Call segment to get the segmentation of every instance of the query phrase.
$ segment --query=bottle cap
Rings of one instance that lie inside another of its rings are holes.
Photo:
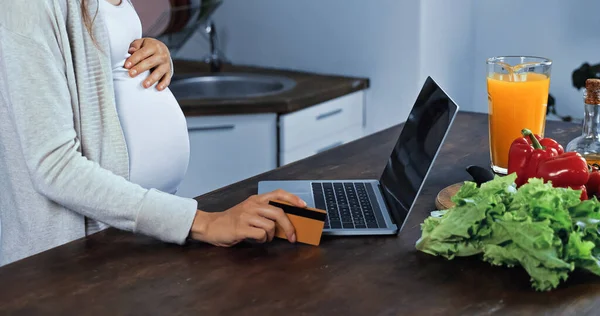
[[[586,80],[585,102],[587,104],[600,104],[600,79],[591,78]]]

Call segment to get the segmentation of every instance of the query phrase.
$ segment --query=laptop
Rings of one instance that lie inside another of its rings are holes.
[[[440,87],[432,78],[428,76],[402,129],[395,146],[379,179],[365,180],[344,179],[340,180],[282,180],[259,181],[258,192],[260,194],[279,189],[295,194],[307,202],[308,206],[327,211],[323,235],[393,235],[401,231],[409,214],[413,207],[428,174],[457,114],[459,107]]]

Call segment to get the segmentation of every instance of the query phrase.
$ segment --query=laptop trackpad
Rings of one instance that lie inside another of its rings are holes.
[[[314,203],[312,194],[302,194],[290,192],[296,195],[306,202],[308,207],[313,207],[314,209]]]
[[[313,199],[311,186],[309,181],[268,181],[262,183],[259,186],[259,194],[265,193],[279,189],[286,191],[298,196],[303,200],[306,201],[309,207],[314,207],[314,203]]]

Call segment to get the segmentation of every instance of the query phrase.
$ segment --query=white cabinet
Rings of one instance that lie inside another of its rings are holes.
[[[186,117],[190,141],[190,160],[186,176],[179,188],[177,195],[187,197],[194,197],[272,169],[277,167],[277,114],[269,114],[218,116],[208,116]]]
[[[177,196],[194,197],[276,168],[278,159],[281,166],[313,155],[357,139],[363,136],[364,108],[364,91],[359,91],[294,112],[278,116],[276,113],[186,117],[190,141],[190,160],[186,176],[178,189]]]
[[[364,91],[361,90],[305,109],[280,116],[279,120],[280,134],[280,164],[284,165],[295,161],[338,146],[357,139],[363,136],[364,116]]]
[[[302,146],[296,148],[290,151],[280,153],[280,164],[284,165],[322,152],[331,149],[362,137],[363,135],[363,129],[361,125],[355,125],[341,131],[337,131],[328,137],[326,137],[312,141]]]

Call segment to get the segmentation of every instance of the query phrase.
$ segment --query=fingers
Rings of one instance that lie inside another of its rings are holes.
[[[295,243],[296,241],[295,229],[293,225],[285,213],[279,208],[269,205],[265,205],[265,206],[257,208],[258,215],[274,221],[280,225],[284,232],[287,238],[290,242]]]
[[[157,88],[160,92],[161,91],[165,89],[170,85],[172,77],[172,73],[171,73],[169,65],[164,65],[160,67],[165,67],[166,71],[165,69],[166,72],[157,86]]]
[[[158,67],[152,71],[150,75],[144,81],[143,85],[146,89],[150,87],[156,83],[162,78],[169,76],[169,81],[170,79],[170,68],[168,65],[164,64]],[[156,88],[159,90],[163,90],[167,86],[162,83]]]
[[[145,59],[139,63],[130,70],[130,76],[131,74],[133,78],[134,77],[138,74],[148,71],[162,64],[162,58],[159,56],[155,55]]]
[[[306,202],[301,199],[297,196],[286,191],[279,189],[271,192],[266,193],[259,197],[262,202],[268,203],[268,201],[277,200],[281,200],[290,203],[299,207],[306,207]]]
[[[137,39],[129,44],[129,51],[141,49],[144,44],[144,39],[142,38],[138,39]]]
[[[130,69],[130,75],[133,77],[142,72],[138,66],[143,60],[147,64],[148,57],[155,55],[156,51],[155,47],[151,46],[145,46],[135,51],[131,56],[126,59],[124,66],[125,68]],[[151,68],[145,69],[147,70]]]
[[[134,41],[130,44],[129,51],[130,55],[131,54],[138,50],[143,46],[144,40],[145,39],[138,39]],[[128,68],[127,66],[126,68]]]
[[[267,239],[269,242],[272,241],[275,235],[275,222],[272,221],[263,217],[258,216],[254,216],[249,220],[249,224],[254,227],[259,228],[263,230],[267,233]]]
[[[129,70],[129,76],[134,77],[147,71],[152,70],[151,75],[144,80],[143,87],[148,88],[156,84],[159,91],[166,89],[170,83],[172,74],[171,69],[171,64],[168,49],[163,43],[157,40],[149,38],[134,40],[130,45],[129,52],[132,55],[124,62],[124,67]]]
[[[266,232],[262,229],[249,226],[247,230],[244,235],[248,238],[253,239],[259,242],[263,243],[267,241],[268,236]]]

